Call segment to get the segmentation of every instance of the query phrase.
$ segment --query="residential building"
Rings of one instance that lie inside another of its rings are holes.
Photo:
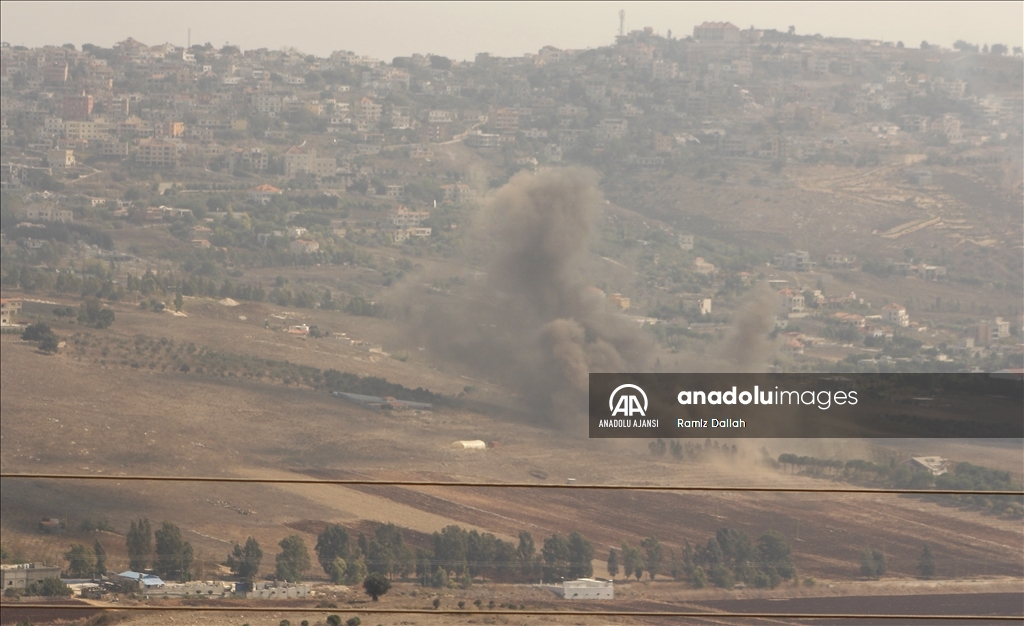
[[[394,242],[397,243],[401,243],[415,237],[416,238],[429,237],[432,233],[432,228],[428,227],[410,227],[408,228],[402,228],[392,231],[391,235]]]
[[[783,269],[795,271],[809,271],[814,269],[817,263],[811,262],[809,252],[805,251],[798,250],[775,256],[774,262],[777,266]]]
[[[337,173],[337,163],[334,157],[318,157],[315,149],[298,146],[294,146],[284,153],[285,176],[294,176],[300,173],[306,173],[321,177],[330,177]]]
[[[475,199],[476,195],[475,190],[468,186],[462,183],[442,185],[440,188],[443,194],[443,201],[455,204],[460,204]]]
[[[388,218],[391,223],[397,227],[402,227],[419,226],[422,222],[430,217],[430,213],[426,211],[410,211],[406,206],[400,206],[396,211],[389,213]]]
[[[741,32],[739,28],[729,22],[705,22],[694,27],[693,34],[694,39],[700,42],[739,42],[741,38]]]
[[[846,255],[835,253],[826,255],[826,265],[834,267],[853,267],[856,263],[856,257],[851,255]]]
[[[178,149],[177,144],[163,139],[149,138],[139,140],[138,147],[135,156],[135,164],[145,167],[163,168],[168,167],[176,167],[178,163]]]
[[[70,141],[91,141],[104,139],[109,137],[110,129],[109,125],[100,119],[92,121],[84,120],[69,120],[64,123],[64,137]]]
[[[608,301],[612,303],[620,309],[625,310],[629,309],[631,305],[629,297],[626,297],[619,293],[612,293],[607,296]]]
[[[54,566],[47,566],[41,563],[25,563],[23,564],[8,564],[0,565],[0,584],[5,592],[9,589],[25,589],[31,584],[40,582],[49,578],[60,577],[62,568]]]
[[[278,196],[283,194],[282,190],[268,184],[263,184],[251,189],[250,188],[248,195],[249,199],[262,205],[268,204],[274,196]]]
[[[881,308],[881,312],[883,321],[892,325],[900,327],[905,327],[909,326],[909,317],[904,306],[896,303],[892,303]]]
[[[1000,317],[997,317],[993,320],[984,320],[979,323],[977,331],[977,343],[980,345],[986,345],[991,342],[1003,338],[1009,337],[1009,322]]]
[[[602,120],[598,125],[596,131],[599,136],[606,139],[619,139],[626,135],[628,128],[628,123],[626,119],[622,118],[607,118]]]
[[[94,102],[92,95],[86,95],[84,92],[79,95],[66,95],[63,99],[63,119],[68,120],[88,120],[92,113]]]
[[[289,245],[289,250],[293,253],[310,254],[319,251],[319,244],[316,240],[302,239],[293,240]]]
[[[73,222],[74,212],[69,209],[60,209],[51,205],[31,205],[23,210],[26,221],[43,221],[50,222],[69,223]]]
[[[499,108],[494,112],[490,118],[491,125],[497,130],[505,132],[517,132],[519,124],[519,111],[515,109],[503,108]]]
[[[696,257],[693,263],[693,271],[698,274],[705,275],[713,275],[716,271],[714,264],[707,262],[701,257]]]
[[[56,148],[46,151],[46,159],[47,163],[50,167],[65,168],[74,166],[76,162],[73,150],[67,149]]]
[[[0,326],[7,326],[12,325],[21,311],[23,302],[21,298],[2,298],[0,301]]]
[[[802,293],[793,289],[786,288],[778,292],[781,302],[782,308],[788,312],[803,312],[805,309],[805,299]]]

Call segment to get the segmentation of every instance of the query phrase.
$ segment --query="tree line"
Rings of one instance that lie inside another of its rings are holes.
[[[776,587],[783,580],[796,579],[797,573],[788,541],[782,534],[773,530],[766,531],[755,542],[745,531],[723,527],[704,543],[693,547],[686,539],[680,555],[671,550],[667,553],[657,537],[644,538],[638,547],[623,543],[620,550],[610,549],[607,565],[609,575],[613,578],[621,572],[628,578],[632,576],[639,581],[646,572],[652,581],[659,575],[667,573],[677,580],[685,580],[696,588],[703,588],[709,584],[728,589],[741,582],[759,587]]]
[[[792,472],[797,471],[815,477],[829,477],[861,485],[894,488],[988,491],[1006,491],[1020,489],[1020,485],[1014,483],[1009,472],[994,469],[963,462],[951,466],[948,471],[937,476],[927,470],[906,464],[898,464],[893,458],[886,465],[860,459],[843,460],[818,458],[787,453],[778,456],[778,464]],[[924,496],[931,499],[958,502],[1004,514],[1014,518],[1024,518],[1024,496],[991,496],[983,494],[962,495],[958,494],[937,494]]]

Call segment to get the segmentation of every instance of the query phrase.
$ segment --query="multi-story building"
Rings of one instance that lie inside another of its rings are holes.
[[[46,157],[47,164],[51,167],[65,168],[74,166],[76,162],[73,150],[58,148],[47,150]]]
[[[5,326],[11,325],[20,313],[22,308],[22,298],[2,298],[0,301],[0,325]],[[4,586],[6,589],[6,580]]]
[[[135,155],[135,163],[141,166],[158,168],[176,167],[178,163],[178,151],[177,144],[163,139],[147,138],[139,141],[138,148]]]
[[[337,166],[336,159],[332,157],[318,157],[315,149],[302,146],[294,146],[284,153],[285,176],[294,176],[300,173],[306,173],[321,177],[327,177],[334,176],[337,172]]]
[[[884,322],[900,327],[905,327],[909,326],[909,317],[904,306],[896,303],[892,303],[881,308],[881,312],[882,318]]]
[[[88,120],[91,116],[94,104],[93,96],[83,93],[79,95],[65,95],[63,101],[63,118],[66,120]]]

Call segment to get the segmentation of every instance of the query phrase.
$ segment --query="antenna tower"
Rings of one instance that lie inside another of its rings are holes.
[[[625,14],[624,10],[619,10],[619,35],[620,37],[624,36],[624,26]]]

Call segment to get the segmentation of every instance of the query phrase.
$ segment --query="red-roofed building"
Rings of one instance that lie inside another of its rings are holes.
[[[282,190],[268,184],[263,184],[249,190],[249,199],[263,205],[268,204],[274,196],[283,194]]]

